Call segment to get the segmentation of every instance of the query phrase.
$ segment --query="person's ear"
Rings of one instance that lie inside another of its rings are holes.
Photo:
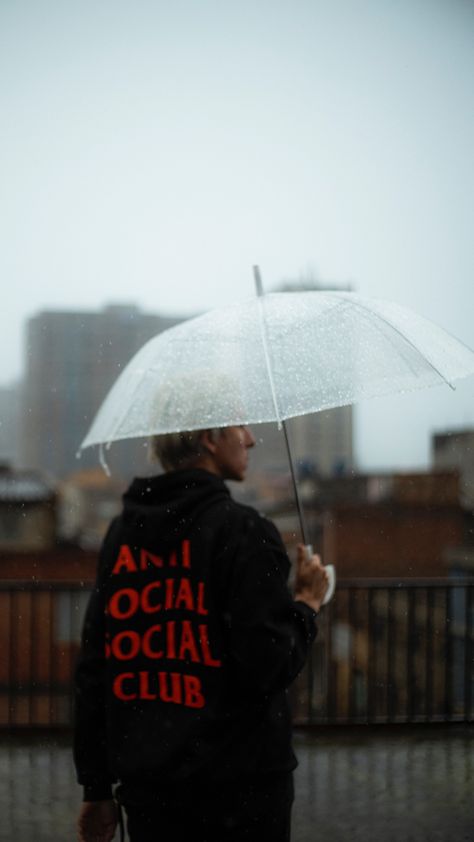
[[[209,452],[214,455],[216,453],[217,445],[211,430],[204,430],[201,435],[200,442],[205,450]]]

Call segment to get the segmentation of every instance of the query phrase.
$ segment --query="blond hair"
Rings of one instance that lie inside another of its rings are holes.
[[[165,471],[177,470],[192,467],[206,452],[201,440],[204,430],[197,430],[155,435],[150,440],[151,457],[160,462]],[[214,441],[220,434],[221,429],[215,428],[207,431]]]

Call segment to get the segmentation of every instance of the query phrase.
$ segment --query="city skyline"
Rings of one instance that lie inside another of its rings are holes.
[[[25,327],[25,344],[27,344],[27,326],[29,331],[35,324],[42,325],[68,324],[77,326],[82,323],[84,327],[92,319],[99,325],[113,324],[115,319],[119,325],[121,318],[135,321],[137,326],[134,330],[136,334],[140,322],[150,325],[147,330],[149,336],[153,335],[152,325],[156,324],[158,329],[166,329],[173,324],[175,320],[179,320],[177,316],[173,317],[144,311],[132,304],[126,305],[110,304],[100,310],[43,310],[32,316]],[[388,458],[385,464],[371,464],[370,459],[366,460],[360,458],[360,421],[358,414],[361,404],[353,406],[353,428],[354,466],[356,470],[365,471],[390,471],[398,468],[402,470],[421,469],[428,468],[432,463],[432,457],[433,437],[438,434],[473,429],[474,425],[467,419],[460,418],[458,423],[434,426],[427,432],[426,446],[427,456],[424,462],[397,464],[396,458],[392,463]],[[418,404],[419,407],[430,403],[431,392],[437,397],[453,401],[458,396],[459,388],[465,391],[471,388],[469,378],[466,382],[460,381],[454,394],[447,388],[438,388],[418,393],[413,393],[406,395],[398,395],[384,399],[377,399],[365,402],[365,408],[378,404],[392,405],[396,414],[402,415],[405,407],[410,414],[413,410],[413,403]],[[107,388],[102,387],[103,393],[96,391],[102,381],[109,384],[113,382],[114,354],[113,348],[105,348],[101,348],[96,361],[96,366],[107,360],[102,376],[97,373],[94,379],[96,395],[92,405],[98,406],[107,393]],[[16,429],[12,421],[12,413],[11,409],[12,399],[15,395],[15,384],[18,388],[27,381],[20,379],[16,384],[14,383],[0,389],[5,396],[10,413],[4,417],[4,422],[5,429]],[[71,459],[75,465],[75,455],[80,442],[81,435],[76,436],[77,441],[71,439],[71,430],[81,427],[78,418],[76,423],[70,413],[70,409],[65,409],[69,418],[67,436],[62,436],[60,440],[68,438]],[[128,352],[122,347],[116,361],[117,370],[120,370],[134,352],[142,343],[135,339]],[[34,393],[39,395],[44,388],[44,367],[42,367],[43,377],[34,377],[35,366],[31,367],[31,360],[28,367],[30,371],[29,378],[34,388]],[[271,429],[271,425],[263,425],[260,432],[263,436],[263,442],[264,448],[268,443],[268,435],[275,446],[280,450],[280,444]],[[98,455],[95,449],[84,454],[82,461],[77,463],[78,470],[86,464],[98,464]],[[34,426],[31,421],[37,408],[29,420],[29,432],[26,440],[30,441],[29,449],[32,453],[38,451],[39,443],[34,443]],[[71,348],[67,351],[72,353],[80,338],[80,331],[78,336],[71,337]],[[259,453],[255,463],[265,464],[265,454]],[[41,403],[43,407],[42,414],[47,412],[48,400],[46,395]],[[2,430],[0,441],[5,452],[5,430]],[[94,345],[80,353],[82,357],[84,353],[89,357]],[[36,361],[39,347],[36,341],[33,357]],[[260,425],[254,425],[258,440],[260,439],[259,430]],[[61,374],[61,381],[64,389],[68,383]],[[326,430],[329,419],[324,419],[322,430]],[[76,371],[77,367],[71,358],[72,370]],[[59,336],[58,338],[57,348],[63,347]],[[400,445],[394,442],[394,447],[401,452]],[[315,431],[318,429],[316,421],[312,427]],[[87,338],[88,333],[87,328],[84,332],[84,339]],[[20,427],[26,427],[20,418]],[[14,451],[18,449],[18,441],[16,441]],[[65,404],[69,407],[69,398]],[[81,434],[85,434],[86,427]],[[327,460],[323,457],[325,465]],[[327,416],[327,412],[321,415]],[[403,434],[403,423],[401,425]],[[328,434],[324,432],[324,437]],[[33,461],[30,466],[34,465]]]

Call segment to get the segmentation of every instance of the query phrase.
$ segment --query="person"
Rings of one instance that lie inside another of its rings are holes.
[[[101,549],[96,583],[87,609],[76,675],[74,755],[78,779],[85,792],[78,822],[79,842],[109,842],[115,834],[120,803],[125,809],[130,842],[289,842],[295,760],[286,690],[302,668],[316,633],[316,618],[329,583],[319,556],[308,557],[302,544],[298,548],[294,597],[288,587],[290,563],[276,527],[253,509],[233,501],[224,479],[243,481],[255,439],[247,426],[231,427],[154,437],[152,446],[166,473],[134,481],[124,496],[123,513],[112,522]]]

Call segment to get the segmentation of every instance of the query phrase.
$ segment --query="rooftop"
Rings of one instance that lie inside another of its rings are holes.
[[[2,463],[0,466],[0,502],[23,502],[27,503],[45,501],[50,500],[54,495],[54,489],[51,483],[42,475],[38,472],[34,471],[22,471],[14,470],[8,465]]]

